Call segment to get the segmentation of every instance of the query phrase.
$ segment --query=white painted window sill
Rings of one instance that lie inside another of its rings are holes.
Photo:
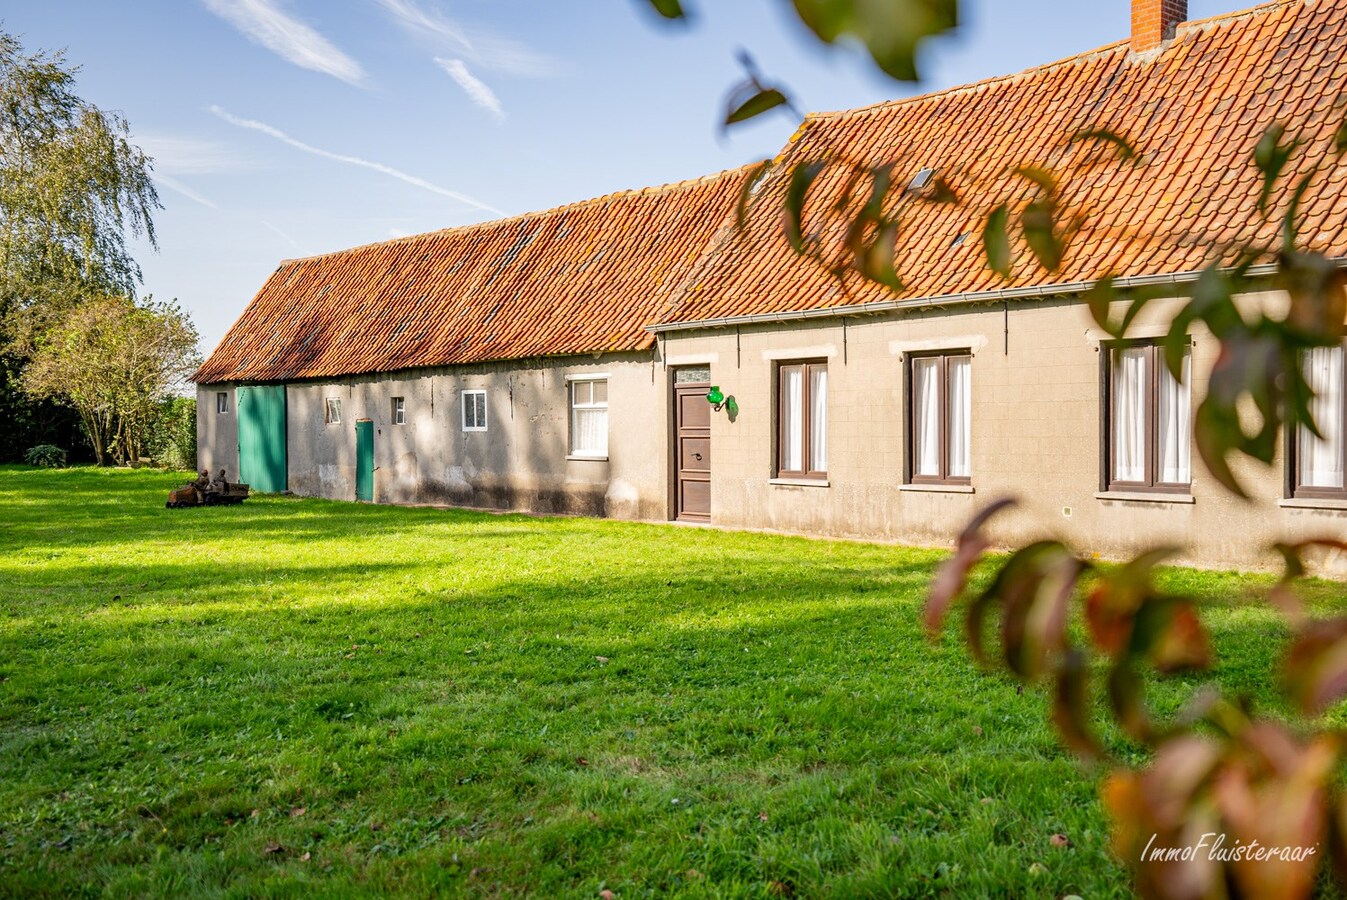
[[[1290,498],[1280,500],[1278,504],[1281,508],[1300,509],[1347,510],[1347,500],[1341,500],[1318,498]]]
[[[809,479],[787,478],[773,478],[769,480],[769,484],[779,486],[818,487],[826,488],[831,486],[829,480]]]
[[[573,454],[566,457],[567,461],[588,461],[593,462],[604,461],[604,462],[608,461],[609,457],[605,456],[575,455]]]
[[[1195,498],[1190,494],[1112,491],[1094,493],[1095,498],[1099,500],[1148,503],[1175,504],[1195,504]]]
[[[975,488],[971,485],[914,483],[900,485],[899,490],[905,492],[938,493],[969,494],[975,493]]]

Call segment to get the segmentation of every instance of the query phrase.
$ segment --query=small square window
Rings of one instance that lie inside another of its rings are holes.
[[[217,414],[227,414],[229,411],[229,396],[227,392],[216,392],[216,402]]]
[[[486,395],[485,390],[463,390],[462,395],[462,428],[464,432],[477,431],[487,431],[487,420]]]
[[[341,400],[338,398],[326,398],[325,405],[325,424],[339,424],[341,421]]]
[[[390,416],[392,424],[397,425],[405,424],[406,420],[405,409],[405,398],[401,397],[393,397],[391,401],[391,414]]]

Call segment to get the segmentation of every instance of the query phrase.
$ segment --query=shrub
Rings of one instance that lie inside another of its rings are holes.
[[[24,460],[27,465],[46,468],[60,468],[65,466],[67,462],[67,452],[62,448],[49,444],[41,444],[31,448],[25,453]]]
[[[165,401],[160,405],[150,430],[147,444],[150,456],[156,465],[182,470],[196,470],[196,399],[177,397]]]

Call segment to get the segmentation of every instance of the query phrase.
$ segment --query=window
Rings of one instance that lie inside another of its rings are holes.
[[[464,390],[462,394],[462,430],[466,432],[475,431],[487,431],[486,391],[482,390]]]
[[[227,392],[216,392],[216,402],[217,414],[227,414],[229,411],[229,397]]]
[[[908,482],[915,484],[971,484],[971,356],[966,350],[947,353],[909,357],[907,385],[908,389]]]
[[[569,384],[571,413],[571,456],[606,458],[608,451],[608,421],[607,380],[575,380]]]
[[[777,476],[823,480],[827,474],[827,401],[828,370],[825,362],[783,363],[778,370],[778,433]]]
[[[325,424],[339,424],[341,421],[341,400],[338,398],[326,398],[325,405]]]
[[[1344,439],[1344,415],[1347,392],[1344,388],[1345,371],[1343,346],[1312,348],[1304,354],[1302,364],[1305,377],[1315,396],[1311,404],[1311,412],[1320,436],[1316,435],[1303,425],[1298,426],[1292,448],[1293,471],[1292,488],[1294,497],[1347,498],[1347,485],[1344,481],[1344,458],[1347,453],[1347,443]]]
[[[1166,364],[1163,348],[1155,343],[1112,345],[1107,351],[1108,370],[1105,381],[1108,393],[1106,428],[1106,487],[1110,490],[1188,492],[1191,484],[1191,353],[1185,350],[1182,366],[1182,380],[1176,380]]]
[[[391,401],[390,422],[395,425],[401,425],[406,423],[405,404],[405,398],[401,397],[392,397]]]

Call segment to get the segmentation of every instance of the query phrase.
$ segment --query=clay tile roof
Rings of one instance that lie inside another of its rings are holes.
[[[795,255],[782,237],[781,206],[789,171],[798,162],[838,156],[867,165],[895,162],[894,183],[905,186],[923,168],[935,169],[964,199],[963,205],[905,204],[896,265],[905,289],[898,299],[938,298],[1016,286],[1068,285],[1114,275],[1135,276],[1191,272],[1230,255],[1232,242],[1274,238],[1280,215],[1268,221],[1256,209],[1261,177],[1251,161],[1253,149],[1266,126],[1279,122],[1307,143],[1291,164],[1292,174],[1323,166],[1304,206],[1301,235],[1309,248],[1334,256],[1347,256],[1347,167],[1327,151],[1347,112],[1347,0],[1281,0],[1246,11],[1183,24],[1172,42],[1155,52],[1135,56],[1126,41],[1020,74],[858,110],[809,116],[777,160],[779,164],[761,187],[744,231],[725,226],[691,275],[672,293],[661,321],[667,324],[770,313],[815,310],[896,299],[883,288],[854,281],[846,291],[820,267]],[[1030,198],[1027,182],[1010,174],[1015,165],[1043,165],[1063,175],[1065,206],[1083,217],[1060,272],[1049,274],[1031,264],[1028,249],[1019,245],[1012,286],[987,269],[980,234],[986,215],[996,204]],[[1126,137],[1140,154],[1140,165],[1125,164],[1108,147],[1071,138],[1090,129],[1106,129]],[[816,185],[819,198],[838,197],[844,173],[828,169]],[[1273,197],[1274,210],[1285,209],[1288,189]]]
[[[648,349],[655,339],[644,327],[658,318],[660,297],[684,278],[717,228],[733,210],[749,167],[663,187],[619,193],[546,211],[282,262],[192,379],[199,383],[293,380],[509,359]]]

